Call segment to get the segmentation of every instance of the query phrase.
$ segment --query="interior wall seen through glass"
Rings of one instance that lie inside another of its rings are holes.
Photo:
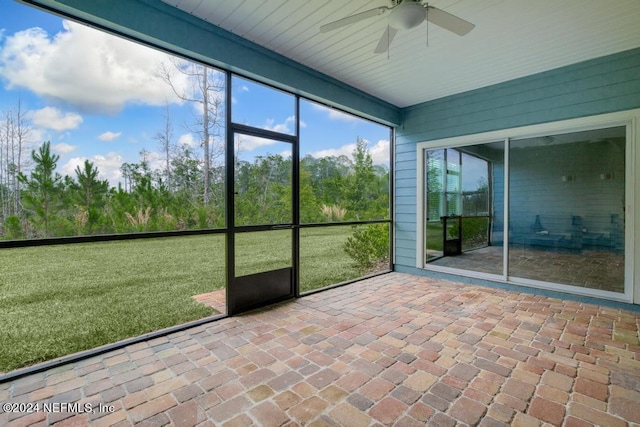
[[[625,127],[620,127],[511,141],[510,157],[509,275],[524,278],[624,293]]]
[[[502,247],[503,243],[504,177],[504,142],[496,142],[488,144],[429,150],[425,151],[425,187],[426,225],[425,230],[426,262],[435,265],[472,270],[492,274],[503,274]]]

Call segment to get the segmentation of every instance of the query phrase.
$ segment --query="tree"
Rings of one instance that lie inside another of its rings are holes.
[[[74,193],[74,198],[77,205],[81,210],[81,214],[86,215],[85,226],[89,234],[93,231],[93,227],[98,223],[101,216],[105,202],[104,196],[108,193],[109,185],[108,180],[99,180],[99,172],[92,162],[85,160],[82,168],[78,165],[75,170],[76,178],[76,182],[71,183],[71,187]]]
[[[354,170],[347,185],[346,192],[348,203],[347,207],[357,219],[363,219],[372,206],[374,201],[378,196],[376,176],[371,156],[367,148],[367,142],[359,137],[356,144],[356,148],[353,153]]]
[[[188,89],[179,87],[175,80],[175,73],[163,63],[159,71],[160,77],[167,83],[178,98],[183,101],[195,103],[200,106],[200,113],[196,118],[194,125],[188,127],[200,136],[204,154],[203,163],[204,184],[203,191],[203,200],[205,207],[211,202],[212,160],[224,154],[224,141],[220,141],[221,135],[221,130],[224,126],[224,81],[221,73],[211,70],[207,67],[190,61],[180,61],[176,59],[172,60],[173,70],[177,70],[181,75],[187,78],[191,85]]]
[[[46,236],[51,233],[51,221],[60,206],[60,199],[58,196],[62,189],[62,176],[58,173],[54,173],[60,156],[51,153],[50,148],[50,142],[46,141],[38,150],[32,150],[31,157],[35,165],[33,170],[28,177],[21,172],[18,176],[18,180],[25,185],[25,192],[23,195],[23,200],[24,206],[36,220],[36,225],[41,225]]]
[[[165,116],[164,114],[165,121],[162,130],[156,134],[155,138],[160,144],[163,153],[165,165],[164,175],[167,187],[171,190],[172,189],[171,154],[173,147],[172,141],[173,135],[173,128],[170,114],[169,103],[167,102],[165,106]]]
[[[266,156],[257,156],[252,163],[247,161],[238,161],[236,168],[236,174],[235,191],[237,195],[235,204],[237,223],[244,225],[255,224],[284,223],[292,221],[291,192],[291,157],[284,158],[280,155],[267,154]]]
[[[3,121],[0,127],[0,218],[6,218],[10,216],[20,216],[20,189],[21,184],[18,177],[23,167],[23,153],[27,146],[31,130],[26,118],[25,114],[22,110],[21,100],[18,99],[16,107],[5,112]]]

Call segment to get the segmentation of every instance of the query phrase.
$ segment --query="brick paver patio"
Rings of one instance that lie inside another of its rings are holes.
[[[522,425],[611,426],[640,425],[640,313],[508,291],[392,273],[241,316],[228,318],[0,385],[0,402],[40,403],[40,409],[32,413],[0,413],[0,425],[119,425],[286,426],[461,425]],[[112,405],[112,409],[80,414],[77,407],[66,413],[63,405],[51,406],[51,402]]]

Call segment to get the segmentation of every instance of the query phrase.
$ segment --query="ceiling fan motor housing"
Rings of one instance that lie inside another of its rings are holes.
[[[403,0],[398,6],[394,7],[389,16],[388,21],[390,26],[398,30],[407,30],[415,27],[421,24],[426,19],[426,11],[423,5],[419,1]]]

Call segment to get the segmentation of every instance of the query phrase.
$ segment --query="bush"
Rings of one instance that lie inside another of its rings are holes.
[[[4,222],[4,229],[5,239],[11,240],[15,239],[19,239],[23,238],[23,231],[20,222],[20,217],[13,215],[7,217]]]
[[[489,220],[485,217],[466,217],[462,219],[462,242],[463,250],[468,250],[486,246],[488,245],[488,232]]]
[[[352,236],[347,238],[344,247],[345,252],[352,258],[356,267],[364,272],[371,269],[378,263],[387,259],[389,255],[389,224],[376,224],[360,226],[352,226],[353,232]]]

